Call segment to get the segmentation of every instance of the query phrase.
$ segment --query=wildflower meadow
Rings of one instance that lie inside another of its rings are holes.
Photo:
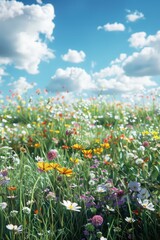
[[[0,128],[1,133],[0,148],[0,240],[125,240],[129,239],[136,240],[159,240],[160,210],[159,206],[160,194],[160,167],[160,111],[158,101],[150,96],[151,102],[148,106],[148,101],[139,105],[115,101],[108,101],[98,97],[85,100],[81,99],[68,104],[63,97],[53,98],[54,97],[45,98],[39,94],[37,99],[25,98],[16,96],[5,104],[1,101]]]

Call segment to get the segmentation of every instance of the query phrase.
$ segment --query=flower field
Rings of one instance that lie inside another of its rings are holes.
[[[87,100],[80,100],[73,103],[67,103],[61,99],[50,98],[46,99],[40,97],[35,102],[31,99],[27,100],[17,97],[16,101],[8,102],[6,106],[1,105],[0,126],[1,135],[0,146],[0,240],[102,240],[124,240],[128,239],[141,240],[159,240],[160,218],[160,210],[159,206],[160,194],[160,167],[160,111],[157,100],[148,105],[137,106],[119,102],[107,102],[100,98]]]

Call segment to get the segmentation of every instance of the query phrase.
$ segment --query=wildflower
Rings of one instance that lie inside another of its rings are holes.
[[[112,212],[116,211],[115,210],[109,206],[107,204],[106,206],[107,210],[108,210]]]
[[[16,191],[14,190],[18,189],[14,186],[10,186],[12,187],[8,187],[8,190],[12,191]]]
[[[42,162],[38,162],[37,165],[38,169],[42,171],[47,171],[55,169],[61,166],[57,163],[50,163]]]
[[[102,236],[100,239],[101,240],[106,240],[108,239]]]
[[[0,177],[6,177],[8,174],[8,170],[7,169],[3,169],[5,170],[0,171]]]
[[[140,183],[135,181],[133,182],[134,181],[130,181],[128,185],[128,186],[132,191],[139,192],[141,188],[140,185]]]
[[[20,151],[24,153],[26,153],[27,152],[26,148],[22,147],[20,147]]]
[[[147,189],[146,188],[142,188],[137,196],[140,200],[141,199],[149,198],[150,195]]]
[[[143,146],[141,146],[138,148],[139,152],[140,150],[143,154],[145,150],[145,147]]]
[[[56,196],[54,192],[49,192],[46,197],[47,200],[52,200],[56,198]]]
[[[63,203],[60,204],[64,205],[68,210],[76,211],[80,212],[81,207],[77,205],[79,204],[76,203],[72,203],[71,201],[67,200],[68,201],[64,200],[63,199]]]
[[[101,184],[99,186],[98,184],[96,191],[98,192],[102,192],[100,193],[105,192],[107,191],[107,188],[105,184]]]
[[[70,161],[74,163],[75,164],[79,164],[80,160],[79,162],[79,159],[75,158],[76,159],[70,158]]]
[[[97,148],[93,149],[94,153],[99,155],[103,152],[103,148]]]
[[[7,203],[6,202],[2,202],[1,204],[0,202],[0,209],[4,210],[7,206]]]
[[[71,147],[76,150],[81,150],[83,147],[82,146],[78,144],[75,144]]]
[[[73,131],[69,129],[67,130],[66,131],[66,135],[69,136],[73,134]]]
[[[37,208],[35,211],[34,209],[34,213],[36,216],[39,212],[39,210]]]
[[[105,143],[101,144],[101,148],[102,147],[106,149],[110,148],[110,144],[108,143]]]
[[[36,155],[35,160],[39,162],[39,161],[43,161],[43,157],[37,156]]]
[[[39,143],[35,143],[34,146],[36,148],[40,148],[41,144]]]
[[[136,221],[131,217],[126,217],[125,220],[126,221],[129,223],[132,223]]]
[[[92,179],[89,181],[89,185],[93,185],[91,186],[95,185],[96,182]]]
[[[18,211],[16,210],[12,210],[10,213],[11,218],[12,217],[15,217],[18,213]]]
[[[138,165],[139,165],[145,162],[144,161],[144,160],[140,158],[139,158],[134,162]]]
[[[28,200],[30,201],[27,201],[26,205],[30,205],[34,203],[36,201],[32,200]]]
[[[94,172],[92,170],[90,173],[90,176],[92,179],[96,177]]]
[[[48,152],[47,156],[48,160],[52,160],[56,158],[57,158],[58,154],[57,150],[56,149],[52,149]]]
[[[23,213],[28,214],[30,214],[31,210],[31,209],[27,207],[23,207],[22,209]]]
[[[137,199],[139,204],[144,208],[148,209],[148,210],[152,211],[156,210],[154,209],[154,205],[151,203],[150,203],[148,199],[143,200],[143,203],[141,199]]]
[[[57,167],[57,169],[59,172],[60,173],[67,176],[71,176],[73,173],[72,169],[70,169],[63,167]]]
[[[101,215],[96,215],[92,217],[91,221],[93,225],[97,227],[102,225],[103,221],[103,219]]]
[[[17,225],[9,224],[5,226],[7,227],[6,228],[12,231],[12,230],[16,232],[22,232],[22,225],[21,225],[18,227]]]
[[[144,141],[142,145],[145,147],[148,147],[149,146],[149,142],[148,141]]]

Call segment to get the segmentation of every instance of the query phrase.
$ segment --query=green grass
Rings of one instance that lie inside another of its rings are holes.
[[[15,104],[9,103],[1,112],[1,122],[0,129],[1,133],[0,156],[0,240],[72,240],[87,240],[102,239],[102,236],[108,240],[123,240],[127,239],[142,240],[159,239],[158,231],[160,226],[159,191],[160,173],[160,133],[159,129],[160,119],[159,105],[155,102],[149,106],[133,106],[122,103],[111,103],[98,100],[85,101],[80,99],[77,103],[67,104],[63,102],[56,102],[51,98],[46,100],[40,99],[33,103],[19,98]],[[61,167],[43,171],[38,168],[37,162],[56,163]],[[81,207],[80,212],[68,210],[62,203],[64,199],[76,203]],[[92,223],[92,217],[99,214],[104,221],[99,226]],[[51,149],[55,149],[58,154],[51,162],[46,156]],[[143,206],[139,203],[139,199],[147,200],[154,206],[154,210],[149,207],[152,205]],[[133,181],[141,188],[133,190],[131,186]],[[8,224],[13,224],[15,229],[8,230]],[[125,217],[129,217],[134,220],[128,223]],[[22,226],[22,231],[18,231],[15,226]],[[26,214],[23,210],[24,206],[29,210]],[[70,171],[70,175],[64,174]],[[143,197],[142,191],[146,191]],[[51,192],[51,198],[47,195]],[[7,206],[3,208],[5,202]]]

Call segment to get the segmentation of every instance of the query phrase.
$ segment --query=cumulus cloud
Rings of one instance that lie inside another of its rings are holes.
[[[79,51],[79,52],[75,50],[69,49],[67,53],[61,56],[64,61],[75,63],[79,63],[84,61],[86,56],[84,52],[83,51]]]
[[[53,51],[47,47],[46,41],[44,41],[44,38],[49,40],[53,39],[52,33],[55,26],[53,22],[54,16],[55,18],[53,5],[49,4],[42,6],[35,4],[29,5],[25,5],[21,2],[0,0],[0,32],[4,34],[0,34],[0,64],[13,64],[17,69],[21,69],[26,70],[29,74],[34,74],[38,73],[38,67],[41,61],[46,61],[54,57]]]
[[[115,64],[122,63],[122,60],[123,62],[125,58],[126,60],[127,54],[123,53],[121,53],[118,59],[117,57],[116,59],[111,61],[111,65]]]
[[[105,92],[110,92],[123,93],[140,91],[144,90],[146,87],[150,87],[158,85],[148,77],[130,77],[123,74],[119,76],[114,78],[106,79],[98,79],[97,81],[97,85],[98,89],[102,89]]]
[[[159,31],[154,35],[149,35],[147,38],[147,33],[143,32],[132,34],[130,39],[129,40],[130,43],[132,47],[138,48],[139,46],[140,50],[139,52],[135,52],[124,61],[124,63],[123,67],[127,75],[132,76],[153,76],[160,75],[160,31]]]
[[[60,68],[58,69],[57,69],[48,86],[47,89],[52,92],[60,92],[69,91],[69,92],[86,90],[87,89],[91,89],[95,87],[93,82],[91,81],[91,77],[84,69],[80,68],[73,67],[69,67],[65,69]]]
[[[99,79],[99,78],[103,79],[107,77],[119,76],[120,75],[124,72],[122,68],[120,66],[116,65],[112,65],[111,67],[107,67],[103,69],[102,68],[99,72],[95,72],[93,75],[93,76],[95,79]]]
[[[42,0],[37,0],[35,1],[39,4],[42,4],[43,3]]]
[[[132,34],[130,38],[128,40],[130,44],[131,47],[140,48],[144,47],[146,44],[146,38],[147,34],[144,32],[139,32]]]
[[[134,22],[140,19],[144,19],[144,14],[143,13],[136,10],[133,12],[132,12],[129,10],[127,10],[128,14],[126,16],[127,21],[130,22]]]
[[[108,23],[102,26],[98,26],[97,29],[98,30],[102,29],[106,31],[124,31],[125,30],[125,26],[121,23],[119,23],[115,22],[115,23],[110,24],[112,23]]]
[[[30,89],[32,89],[35,85],[36,87],[36,83],[31,83],[27,82],[26,78],[22,77],[21,76],[18,80],[13,82],[14,83],[9,83],[8,86],[11,86],[14,93],[19,94],[21,95],[25,93]]]

